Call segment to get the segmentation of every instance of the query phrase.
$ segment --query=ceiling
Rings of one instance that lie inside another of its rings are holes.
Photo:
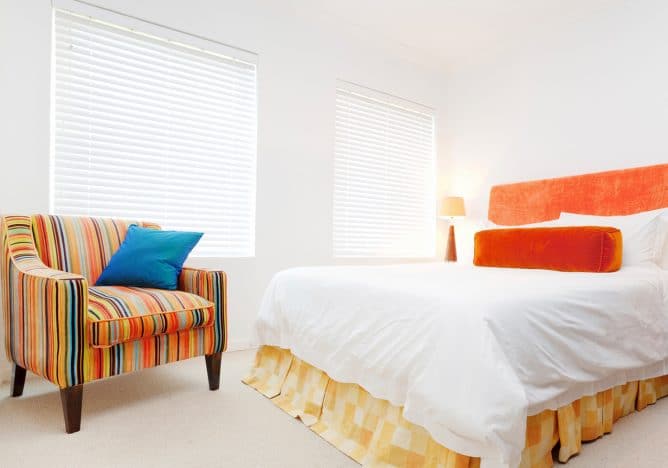
[[[391,44],[402,49],[416,60],[429,66],[446,67],[481,58],[502,48],[506,48],[521,44],[544,32],[564,28],[587,19],[619,4],[625,0],[333,0],[292,0],[293,6],[301,13],[329,21],[348,28],[378,44]]]

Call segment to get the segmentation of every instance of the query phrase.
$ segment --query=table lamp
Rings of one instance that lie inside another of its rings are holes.
[[[438,215],[443,218],[448,218],[450,222],[445,260],[447,262],[456,262],[457,260],[456,246],[454,224],[454,217],[465,217],[465,212],[464,201],[462,197],[457,197],[452,196],[443,198]]]

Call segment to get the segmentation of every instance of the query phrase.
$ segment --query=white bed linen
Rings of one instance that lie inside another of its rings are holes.
[[[630,267],[608,274],[568,273],[540,270],[485,268],[453,264],[431,263],[423,264],[369,267],[316,267],[291,269],[276,274],[266,291],[255,327],[256,342],[290,349],[294,355],[327,372],[336,381],[358,383],[374,396],[403,406],[406,419],[427,429],[435,440],[458,452],[483,457],[483,466],[517,466],[524,446],[526,416],[550,408],[554,409],[577,398],[630,380],[668,374],[668,273],[654,265]]]

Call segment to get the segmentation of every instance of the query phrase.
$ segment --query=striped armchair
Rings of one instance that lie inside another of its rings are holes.
[[[32,216],[7,216],[2,219],[2,249],[0,272],[7,355],[14,364],[11,396],[21,396],[27,370],[51,381],[60,388],[67,433],[77,432],[80,428],[83,384],[95,380],[202,355],[205,359],[210,390],[219,388],[221,356],[227,342],[226,300],[227,278],[225,272],[184,268],[179,279],[179,291],[129,287],[93,286],[111,257],[119,247],[131,222],[110,219],[36,215]],[[160,228],[148,223],[134,223],[146,227]]]

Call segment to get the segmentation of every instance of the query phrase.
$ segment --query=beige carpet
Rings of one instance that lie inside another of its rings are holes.
[[[223,384],[218,392],[208,392],[203,358],[196,359],[90,384],[85,387],[82,432],[68,436],[64,432],[59,395],[55,387],[37,378],[28,378],[23,398],[9,398],[7,386],[0,389],[0,467],[273,467],[289,468],[354,467],[358,465],[277,408],[260,394],[239,382],[254,357],[252,350],[223,355]],[[623,419],[616,424],[614,433],[584,447],[582,454],[569,462],[565,468],[668,467],[668,439],[665,435],[668,424],[668,398],[653,407]]]

